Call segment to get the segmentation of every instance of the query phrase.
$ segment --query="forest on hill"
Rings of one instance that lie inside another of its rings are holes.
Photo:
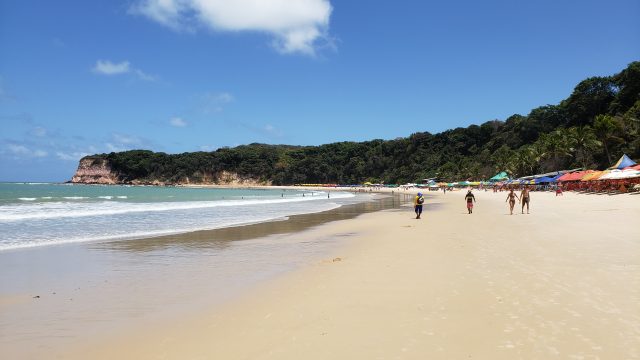
[[[640,62],[636,61],[615,75],[603,77],[591,77],[580,82],[569,96],[558,104],[541,106],[530,111],[528,115],[512,115],[504,121],[493,120],[477,125],[449,130],[436,134],[425,132],[415,133],[406,138],[357,142],[341,142],[315,146],[303,146],[252,144],[229,148],[222,148],[212,152],[196,152],[176,154],[139,150],[93,155],[86,157],[106,159],[121,182],[143,182],[186,183],[214,182],[222,171],[235,173],[239,176],[277,185],[308,183],[326,183],[355,184],[367,181],[389,183],[419,182],[423,179],[436,177],[444,181],[471,179],[478,180],[486,179],[503,170],[516,177],[572,168],[607,168],[624,153],[636,160],[640,159]]]

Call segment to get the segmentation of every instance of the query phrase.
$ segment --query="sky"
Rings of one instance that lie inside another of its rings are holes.
[[[535,107],[557,103],[571,94],[575,84],[589,77],[613,75],[640,58],[640,3],[636,0],[443,1],[321,0],[22,0],[0,0],[0,181],[65,181],[71,178],[81,156],[140,148],[171,153],[206,151],[252,143],[318,145],[332,142],[398,138],[425,131],[432,133],[527,113]]]

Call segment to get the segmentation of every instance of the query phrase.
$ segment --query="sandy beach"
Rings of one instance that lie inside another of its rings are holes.
[[[467,215],[462,191],[427,193],[426,213],[417,221],[410,206],[403,206],[318,225],[278,236],[295,238],[303,243],[327,239],[342,239],[321,259],[310,260],[298,269],[261,282],[225,302],[196,307],[177,316],[151,321],[135,318],[99,335],[89,335],[62,348],[48,348],[42,354],[34,343],[23,358],[98,359],[325,359],[329,358],[346,359],[632,359],[640,357],[640,231],[636,224],[640,214],[637,195],[588,195],[568,193],[559,198],[550,193],[532,193],[531,213],[509,215],[504,193],[476,192],[477,203],[473,215]],[[200,296],[187,286],[180,287],[183,297]],[[9,354],[21,354],[17,348],[7,348]],[[77,321],[91,321],[90,316]],[[197,266],[207,267],[206,261]]]
[[[232,302],[188,315],[164,324],[123,330],[76,345],[50,357],[70,359],[111,359],[115,358],[148,359],[397,359],[550,359],[631,359],[640,357],[640,232],[636,224],[640,211],[635,195],[603,196],[566,193],[562,198],[549,193],[532,193],[531,213],[509,215],[504,193],[476,192],[477,202],[474,214],[467,215],[462,191],[429,194],[423,219],[415,220],[410,206],[365,214],[355,219],[335,221],[298,234],[302,237],[348,237],[348,241],[324,259],[259,285]]]

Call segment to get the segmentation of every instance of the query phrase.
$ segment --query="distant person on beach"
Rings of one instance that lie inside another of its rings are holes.
[[[563,196],[563,192],[562,185],[560,184],[558,184],[556,188],[556,197],[560,195],[561,196]]]
[[[513,188],[511,188],[509,194],[508,192],[507,199],[506,198],[505,202],[509,201],[510,212],[511,216],[513,213],[513,209],[515,205],[516,199],[518,197],[514,192]]]
[[[422,193],[419,192],[414,199],[414,208],[416,215],[416,219],[420,219],[421,218],[421,214],[423,210],[424,196],[423,198]]]
[[[465,196],[466,205],[467,203],[468,214],[472,214],[473,210],[473,203],[476,201],[471,189],[470,188]]]
[[[526,203],[527,210],[527,214],[529,214],[530,193],[529,187],[525,185],[521,192],[520,196],[520,200],[522,207],[522,212],[524,215],[524,209]]]

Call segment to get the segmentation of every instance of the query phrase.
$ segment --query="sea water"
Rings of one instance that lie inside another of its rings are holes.
[[[0,183],[0,251],[4,250],[76,242],[84,242],[123,239],[135,239],[248,224],[281,219],[293,215],[331,210],[353,200],[354,194],[344,192],[328,193],[319,191],[300,191],[273,189],[230,189],[138,186],[53,184],[49,183]]]

